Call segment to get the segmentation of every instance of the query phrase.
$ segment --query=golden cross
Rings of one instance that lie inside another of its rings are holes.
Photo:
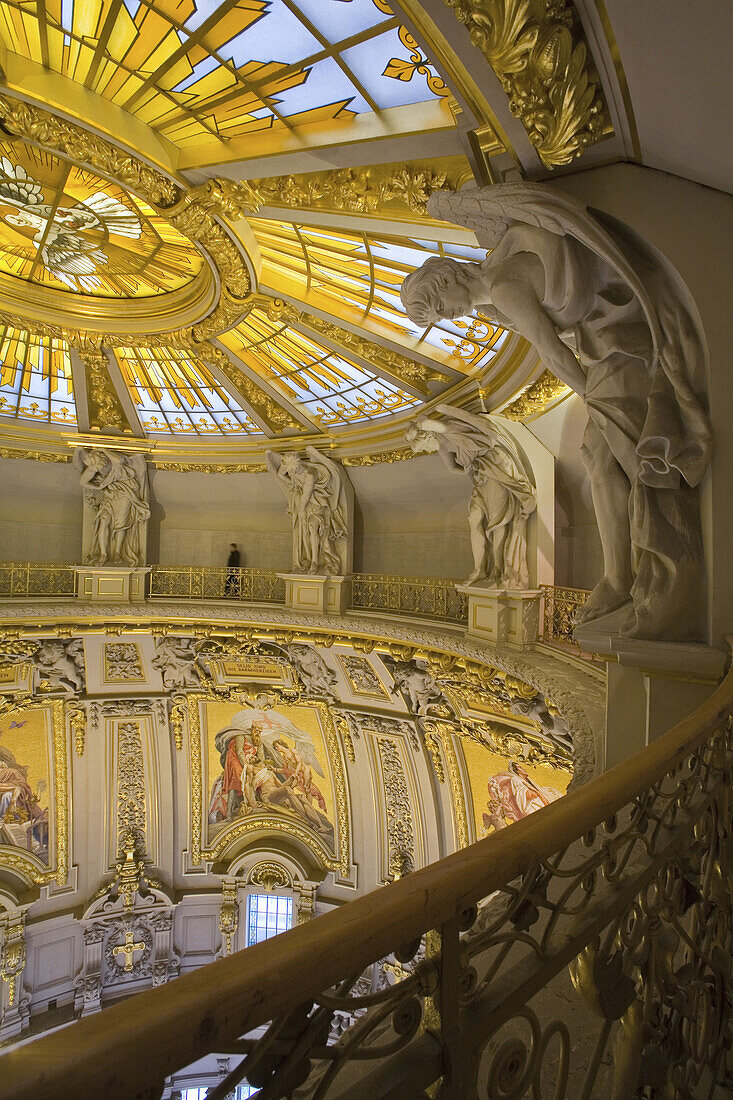
[[[134,942],[134,934],[132,930],[127,930],[125,934],[125,941],[124,945],[119,945],[113,948],[113,956],[124,954],[125,958],[124,971],[132,971],[134,962],[134,953],[137,951],[145,951],[146,947],[145,943],[141,942]]]

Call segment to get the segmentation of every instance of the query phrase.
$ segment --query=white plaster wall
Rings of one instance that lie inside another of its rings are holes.
[[[78,476],[71,463],[51,463],[19,459],[0,459],[0,561],[15,561],[77,562],[81,560],[82,520],[82,496],[77,484]]]

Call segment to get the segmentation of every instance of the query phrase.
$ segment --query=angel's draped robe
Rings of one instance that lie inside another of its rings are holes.
[[[695,321],[684,303],[689,294],[661,256],[629,229],[609,216],[593,212],[632,266],[651,300],[660,330],[656,350],[647,317],[637,296],[611,265],[569,234],[560,235],[536,226],[513,224],[481,267],[489,270],[510,256],[528,252],[542,261],[546,286],[540,304],[557,329],[560,339],[574,351],[587,377],[585,398],[589,419],[583,443],[583,457],[591,477],[601,477],[610,454],[629,480],[628,511],[632,550],[632,598],[639,636],[681,640],[680,625],[686,638],[700,637],[703,628],[702,547],[697,486],[709,459],[709,432],[703,400],[705,353]],[[491,304],[478,307],[491,315]]]

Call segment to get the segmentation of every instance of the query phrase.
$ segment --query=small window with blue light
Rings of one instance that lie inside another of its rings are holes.
[[[273,894],[259,894],[253,893],[248,895],[247,902],[247,946],[251,946],[287,930],[292,927],[293,906],[292,897]]]

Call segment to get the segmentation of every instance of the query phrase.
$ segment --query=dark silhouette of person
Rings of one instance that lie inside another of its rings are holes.
[[[239,593],[239,582],[240,552],[236,543],[230,543],[227,564],[227,573],[225,583],[225,596],[237,596]]]

